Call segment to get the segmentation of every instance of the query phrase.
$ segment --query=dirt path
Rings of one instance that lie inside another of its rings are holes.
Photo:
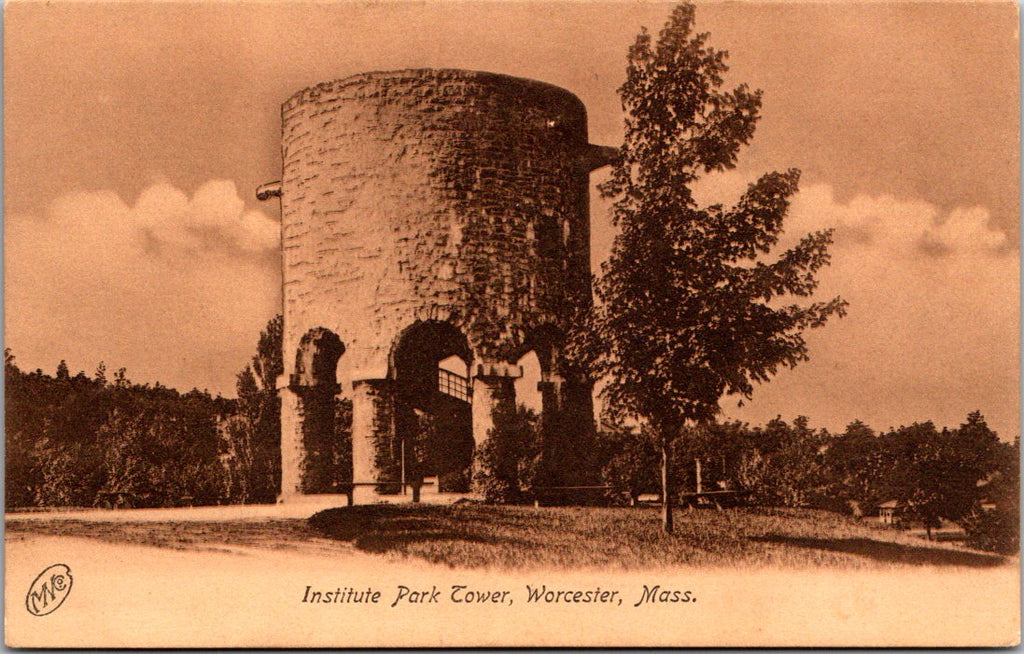
[[[77,520],[95,522],[165,522],[170,521],[199,522],[270,519],[305,519],[321,511],[346,505],[348,499],[343,495],[305,496],[299,500],[276,504],[236,505],[141,509],[100,509],[54,510],[11,512],[6,513],[6,520]],[[455,494],[442,494],[425,489],[420,500],[425,504],[449,504],[467,496]],[[411,503],[408,496],[382,496],[373,494],[371,503],[396,504]],[[357,500],[358,504],[370,503],[369,499],[362,501]]]

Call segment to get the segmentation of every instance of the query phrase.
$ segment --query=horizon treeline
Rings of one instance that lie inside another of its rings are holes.
[[[275,354],[281,323],[275,318],[261,336],[258,353],[238,376],[236,400],[194,389],[185,393],[164,386],[132,383],[122,367],[110,378],[102,363],[91,377],[82,372],[72,376],[63,360],[52,377],[41,370],[22,372],[10,350],[5,351],[6,509],[45,507],[161,507],[275,502],[280,489],[280,406],[273,386],[281,364]],[[695,492],[699,464],[702,490],[745,489],[755,505],[810,507],[857,515],[890,500],[900,503],[908,516],[931,528],[947,519],[963,526],[972,544],[987,549],[1014,551],[1018,544],[1019,436],[1011,443],[1000,441],[977,410],[953,430],[927,421],[876,432],[858,419],[839,434],[811,427],[803,415],[788,423],[779,417],[760,427],[732,421],[688,428],[673,444],[672,460],[680,494]],[[660,492],[656,440],[642,428],[604,425],[585,448],[590,460],[572,464],[584,477],[617,487],[621,497]],[[544,448],[539,423],[525,411],[520,419],[534,424],[516,427],[523,434],[536,429],[536,449],[524,440],[516,467],[526,471]],[[348,457],[334,457],[334,493],[344,487]],[[351,414],[341,410],[336,439],[351,437],[342,422]],[[341,451],[343,443],[334,443],[331,449]],[[523,497],[530,481],[523,478]],[[980,510],[984,499],[991,510]]]
[[[52,377],[39,369],[31,372],[21,371],[10,349],[5,351],[5,509],[41,507],[159,507],[275,502],[280,479],[275,399],[258,386],[249,366],[239,375],[237,400],[194,389],[183,394],[158,382],[153,385],[132,383],[122,367],[110,378],[102,362],[91,378],[82,371],[72,376],[63,360]]]
[[[673,445],[672,462],[684,493],[745,489],[757,505],[816,508],[857,516],[873,515],[881,503],[893,503],[904,521],[918,523],[930,533],[945,520],[964,528],[968,544],[985,549],[1010,552],[1018,550],[1020,437],[1011,443],[1000,441],[977,410],[956,428],[938,427],[930,420],[877,432],[856,419],[840,434],[810,427],[808,418],[802,415],[789,423],[778,417],[759,427],[736,421],[686,428]],[[627,490],[630,496],[659,492],[656,441],[642,429],[606,428],[597,442],[603,482]]]

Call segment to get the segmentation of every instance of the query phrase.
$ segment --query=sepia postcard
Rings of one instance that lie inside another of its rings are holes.
[[[5,5],[3,38],[5,643],[12,648],[1013,646],[1020,643],[1020,87],[1018,5],[1008,2],[152,2],[15,1]]]

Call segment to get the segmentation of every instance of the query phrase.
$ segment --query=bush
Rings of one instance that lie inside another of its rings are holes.
[[[968,546],[977,549],[1009,555],[1017,553],[1020,548],[1020,538],[1018,517],[1013,512],[996,510],[988,512],[976,512],[960,521],[960,525],[965,529],[967,536],[964,543]]]
[[[470,470],[466,470],[445,472],[438,475],[438,491],[442,493],[469,493],[471,486]]]
[[[418,424],[412,442],[412,450],[407,450],[407,479],[415,477],[421,479],[427,476],[438,476],[438,492],[469,493],[471,482],[470,471],[475,443],[473,439],[470,406],[458,407],[447,406],[433,414],[416,411]]]
[[[616,487],[613,500],[624,494],[634,501],[638,496],[645,493],[661,493],[659,472],[660,468],[660,452],[655,442],[645,433],[638,433],[634,430],[622,427],[605,430],[599,433],[599,460],[603,484]]]
[[[514,408],[499,404],[493,411],[494,426],[488,433],[488,440],[477,450],[475,481],[478,491],[483,494],[485,502],[493,504],[520,504],[531,500],[529,490],[533,482],[540,453],[538,418],[534,412],[522,406]]]

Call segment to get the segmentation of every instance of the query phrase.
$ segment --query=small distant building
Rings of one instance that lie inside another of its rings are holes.
[[[994,497],[999,497],[1005,494],[1005,482],[1003,475],[1000,471],[995,471],[977,482],[976,486],[981,497],[979,500],[980,507],[983,512],[991,512],[997,510],[997,503]]]
[[[903,501],[893,499],[878,505],[879,520],[883,524],[895,525],[900,523],[904,512],[907,506]]]

